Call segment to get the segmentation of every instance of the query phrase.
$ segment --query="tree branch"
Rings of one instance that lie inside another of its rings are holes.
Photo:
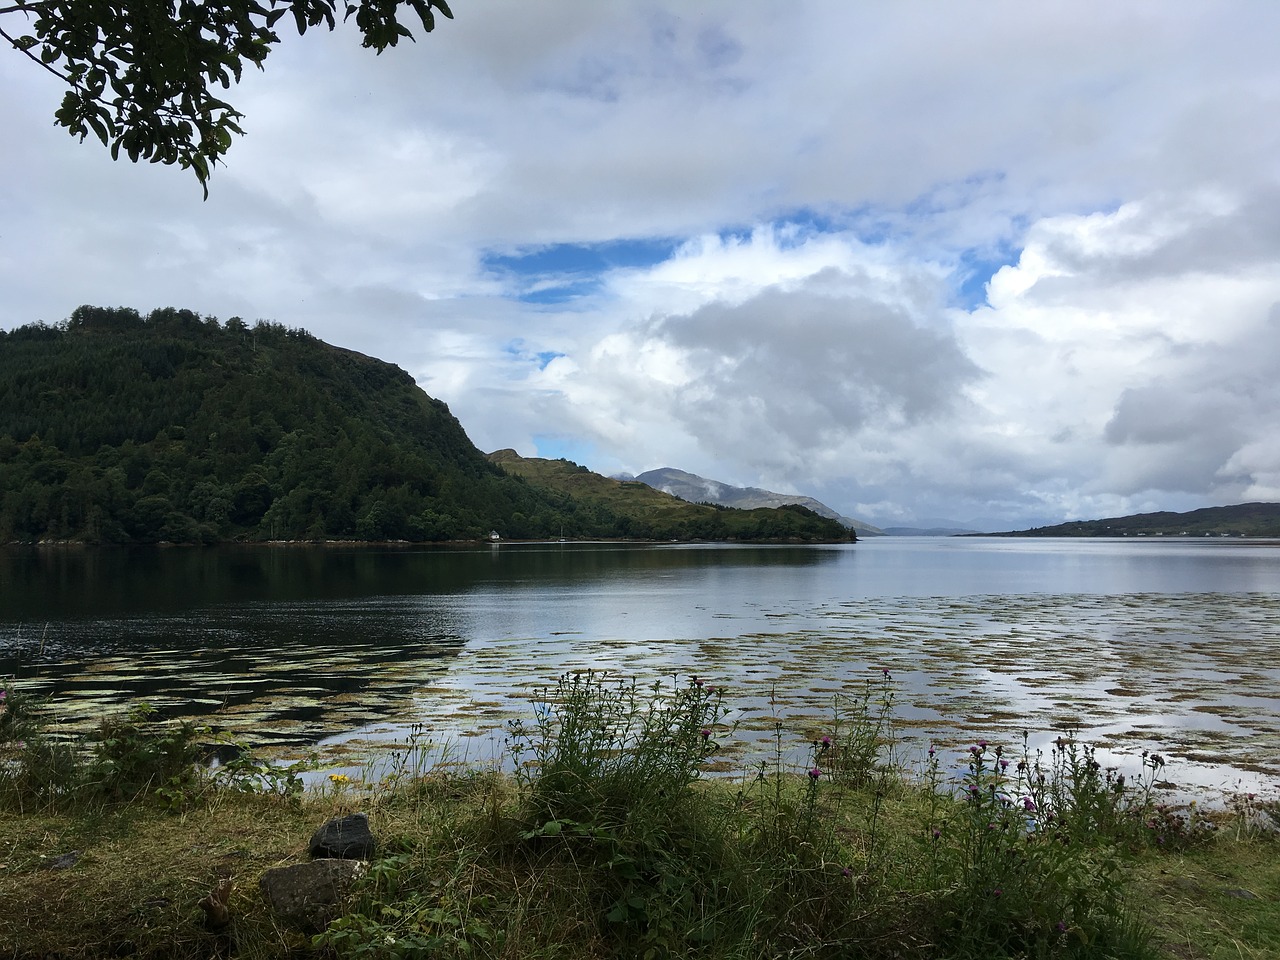
[[[74,88],[80,87],[70,77],[54,68],[52,64],[47,63],[32,53],[30,49],[22,49],[14,38],[0,27],[0,36],[9,42],[13,48],[39,66]],[[0,9],[0,13],[6,12]]]

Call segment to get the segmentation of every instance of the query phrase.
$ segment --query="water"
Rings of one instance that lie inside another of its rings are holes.
[[[533,690],[568,670],[599,669],[644,680],[694,672],[729,689],[736,725],[730,756],[744,761],[781,726],[788,743],[800,744],[825,730],[840,699],[862,696],[889,673],[906,751],[932,742],[957,749],[975,735],[1013,743],[1028,729],[1033,749],[1070,729],[1122,760],[1150,747],[1170,758],[1170,775],[1218,786],[1274,787],[1280,779],[1280,544],[1212,539],[1092,540],[880,538],[832,547],[574,544],[382,549],[292,546],[162,550],[11,548],[0,551],[0,674],[48,697],[63,730],[88,730],[101,715],[143,698],[172,714],[193,714],[241,739],[287,751],[312,742],[359,753],[403,736],[414,721],[427,725],[435,742],[478,759],[497,750],[491,732],[526,709]]]

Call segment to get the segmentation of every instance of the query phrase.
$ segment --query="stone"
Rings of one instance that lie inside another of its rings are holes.
[[[355,881],[368,869],[364,861],[345,859],[318,859],[305,863],[268,869],[261,878],[260,887],[263,895],[275,915],[283,922],[309,934],[321,933],[329,922],[339,915]]]
[[[1256,894],[1246,889],[1238,889],[1227,889],[1223,891],[1225,895],[1236,899],[1249,900],[1260,900],[1261,898]]]
[[[67,853],[60,855],[49,860],[41,865],[42,869],[55,870],[61,870],[68,869],[76,865],[79,861],[81,854],[79,850],[72,850]]]
[[[367,815],[363,813],[355,813],[340,817],[333,818],[316,830],[310,841],[309,854],[316,859],[327,858],[358,860],[371,860],[375,847],[375,840],[370,830]]]

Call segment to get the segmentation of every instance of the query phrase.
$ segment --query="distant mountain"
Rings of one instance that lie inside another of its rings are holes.
[[[1075,521],[1049,526],[1036,527],[1026,530],[992,534],[997,536],[1044,537],[1198,536],[1280,538],[1280,503],[1254,502],[1236,505],[1200,509],[1184,513],[1158,512],[1085,521]]]
[[[821,516],[834,520],[861,535],[882,535],[884,531],[862,521],[844,516],[812,497],[782,494],[757,488],[743,488],[708,479],[673,468],[661,468],[642,473],[632,479],[692,503],[709,503],[741,509],[765,507],[774,508],[789,504],[802,506]]]
[[[799,503],[746,509],[690,503],[635,479],[622,480],[604,477],[569,461],[522,457],[510,449],[492,452],[488,458],[508,473],[523,480],[535,489],[572,498],[585,510],[597,509],[614,518],[628,537],[661,540],[710,540],[839,542],[857,539],[851,531],[833,519],[821,516]]]
[[[979,533],[970,528],[947,526],[937,527],[892,526],[883,528],[886,536],[954,536]]]

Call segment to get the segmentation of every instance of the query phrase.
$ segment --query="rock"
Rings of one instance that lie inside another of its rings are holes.
[[[76,865],[79,861],[81,854],[79,850],[73,850],[51,859],[41,865],[41,869],[58,870],[68,869]]]
[[[368,868],[364,861],[345,859],[318,859],[307,863],[269,869],[263,875],[260,885],[264,898],[274,913],[284,922],[308,934],[321,933],[327,924],[339,914],[353,884]]]
[[[370,830],[367,815],[362,812],[331,819],[316,830],[310,841],[309,852],[314,859],[331,858],[354,860],[367,860],[372,858],[375,846],[375,840]]]
[[[1260,900],[1261,898],[1257,894],[1245,889],[1227,889],[1223,891],[1226,896],[1238,899],[1247,900]]]

